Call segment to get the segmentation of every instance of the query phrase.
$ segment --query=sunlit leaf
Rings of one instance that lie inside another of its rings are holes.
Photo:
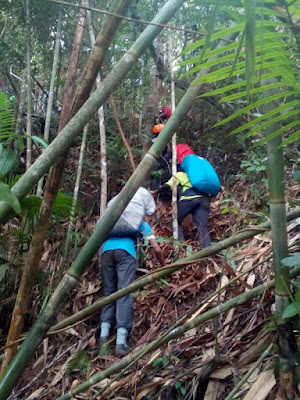
[[[289,304],[284,311],[282,316],[284,319],[293,317],[294,316],[298,314],[300,314],[300,302],[296,302],[295,304]]]
[[[11,191],[10,187],[6,184],[2,182],[0,182],[0,200],[5,202],[9,204],[17,214],[21,212],[21,207],[19,202],[17,198]]]
[[[295,267],[300,266],[300,253],[297,253],[292,256],[282,259],[281,262],[284,266],[291,267]]]

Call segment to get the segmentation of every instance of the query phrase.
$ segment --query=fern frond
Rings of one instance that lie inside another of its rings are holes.
[[[300,100],[294,100],[296,101],[289,102],[275,108],[266,113],[260,117],[257,118],[232,131],[231,134],[236,134],[241,132],[244,130],[248,129],[264,120],[273,116],[287,109],[295,106],[300,104]],[[260,125],[259,130],[262,126]]]
[[[260,125],[256,127],[243,136],[245,139],[249,137],[254,135],[256,132],[260,131],[265,128],[276,123],[295,115],[299,114],[299,110],[297,109],[298,110],[293,110],[284,114],[278,116],[268,121],[267,121]]]
[[[238,111],[233,114],[225,119],[215,124],[215,127],[222,125],[230,121],[235,118],[244,114],[254,108],[259,107],[264,104],[277,99],[286,97],[292,95],[298,94],[298,92],[296,91],[286,91],[288,92],[283,92],[261,99]]]
[[[261,145],[266,143],[268,141],[273,139],[277,136],[289,130],[298,125],[300,125],[300,120],[295,120],[297,121],[292,121],[292,122],[286,125],[285,125],[271,134],[266,137],[255,144],[253,147],[257,147]]]

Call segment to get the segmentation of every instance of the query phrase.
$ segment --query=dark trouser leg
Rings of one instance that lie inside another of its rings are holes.
[[[103,253],[102,258],[102,265],[101,270],[103,293],[105,297],[117,291],[117,274],[114,254],[115,250],[110,250]],[[113,325],[116,321],[116,303],[110,303],[102,308],[100,322],[108,322]]]
[[[117,261],[116,266],[118,281],[118,290],[119,290],[127,286],[134,281],[136,272],[136,259],[124,250],[115,250],[115,256]],[[129,294],[121,298],[116,301],[116,316],[117,328],[121,327],[125,328],[130,331],[132,329],[133,319],[133,301],[132,294]]]
[[[185,217],[192,212],[193,205],[192,203],[193,199],[189,200],[183,200],[179,201],[178,206],[178,230],[179,240],[181,241],[185,241],[184,235],[183,234],[182,227],[181,225]]]
[[[203,247],[207,247],[211,244],[211,240],[208,227],[210,208],[210,198],[206,197],[202,197],[197,199],[198,200],[193,209],[192,212],[193,217],[195,222],[197,226],[198,234],[198,239],[200,243]]]

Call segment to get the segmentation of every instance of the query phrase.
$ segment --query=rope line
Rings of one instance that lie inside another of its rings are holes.
[[[161,24],[143,20],[128,17],[108,11],[91,7],[89,7],[77,4],[70,3],[62,0],[44,0],[46,1],[72,7],[89,10],[92,11],[99,13],[116,17],[132,22],[138,23],[146,25],[150,25],[162,27],[173,30],[181,31],[195,34],[203,36],[205,35],[204,33],[194,30],[177,27],[170,25]]]

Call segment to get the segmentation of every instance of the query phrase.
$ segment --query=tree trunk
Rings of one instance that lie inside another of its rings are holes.
[[[297,346],[293,331],[293,326],[290,321],[282,317],[284,311],[290,302],[289,295],[290,281],[288,268],[282,265],[281,260],[288,256],[288,247],[286,221],[285,186],[284,159],[282,144],[282,133],[273,139],[267,142],[268,160],[268,172],[270,203],[270,212],[272,232],[272,239],[273,257],[275,280],[275,294],[276,314],[280,363],[280,381],[282,388],[287,398],[291,399],[295,397],[295,391],[296,387],[295,380],[295,366],[297,362],[295,354]],[[278,102],[274,101],[263,105],[263,112],[264,114],[279,106]],[[281,124],[279,122],[269,125],[266,129],[267,136],[280,129]],[[265,96],[271,96],[276,94],[274,90],[265,91]],[[274,82],[270,80],[263,82],[264,84]]]
[[[31,291],[33,283],[34,274],[38,268],[43,247],[44,240],[47,232],[52,211],[60,181],[53,181],[53,175],[50,171],[50,176],[46,185],[45,193],[37,222],[35,231],[33,235],[27,259],[24,268],[13,312],[9,331],[6,344],[16,341],[19,337],[23,329],[24,319],[31,301]],[[59,125],[59,132],[63,128],[66,123],[69,110],[76,72],[80,45],[83,33],[85,18],[85,10],[79,10],[80,15],[78,20],[67,79],[67,86],[64,97],[60,122]],[[6,349],[5,353],[5,357],[2,364],[2,374],[16,351],[16,345]],[[57,164],[51,169],[55,171]],[[60,162],[66,162],[61,157]]]
[[[158,109],[160,97],[160,91],[162,82],[159,77],[156,64],[156,60],[152,59],[152,64],[150,68],[150,73],[149,88],[145,108],[144,124],[143,147],[143,155],[147,152],[151,145],[152,138],[152,134],[154,122],[154,117],[158,115]],[[154,47],[159,55],[160,42],[157,38],[154,42]]]
[[[128,155],[130,162],[132,171],[134,172],[136,168],[135,165],[133,155],[130,147],[127,141],[126,137],[122,128],[118,117],[118,113],[114,102],[113,95],[110,96],[110,101],[113,113],[114,118],[122,140],[126,149],[127,149]]]
[[[17,118],[16,122],[15,131],[17,135],[21,135],[22,133],[22,120],[24,111],[25,101],[26,81],[26,71],[24,71],[22,75],[21,85],[20,92],[20,100],[19,105]]]
[[[104,211],[107,204],[107,169],[106,146],[106,136],[104,114],[104,108],[102,105],[98,110],[98,115],[100,138],[100,176],[101,184],[100,207],[100,216]],[[87,19],[90,38],[92,49],[94,46],[96,41],[92,24],[92,15],[90,10],[87,10]],[[96,89],[100,88],[101,82],[100,71],[96,78]],[[89,6],[89,2],[90,1],[86,0],[85,3],[88,8]]]
[[[81,83],[76,92],[73,104],[71,110],[71,115],[75,115],[75,114],[90,95],[92,89],[98,73],[102,65],[109,47],[118,29],[122,19],[111,16],[107,16],[102,28],[99,33],[88,60],[80,80]],[[115,0],[109,10],[116,14],[123,15],[125,14],[132,0]]]
[[[59,60],[60,44],[61,33],[62,21],[63,13],[61,7],[59,9],[56,38],[54,50],[53,63],[51,75],[50,86],[48,95],[48,99],[46,115],[44,133],[44,138],[47,143],[49,140],[49,136],[51,120],[51,116],[52,112],[54,95],[54,88],[57,71],[58,64]],[[42,177],[38,183],[37,195],[40,196],[42,193],[43,179]]]
[[[173,230],[173,237],[178,241],[178,223],[177,202],[177,186],[176,182],[177,166],[177,158],[176,143],[177,145],[176,132],[172,137],[172,176],[173,180],[172,189],[172,208]],[[175,89],[174,76],[173,61],[172,48],[173,50],[172,43],[172,39],[170,35],[169,42],[169,57],[168,55],[169,60],[171,79],[171,102],[172,112],[176,111],[175,110]],[[178,246],[175,246],[176,250],[178,249]]]
[[[95,231],[82,250],[54,292],[39,318],[16,355],[7,368],[0,384],[0,392],[5,396],[9,395],[16,382],[17,382],[29,360],[58,314],[70,292],[83,272],[87,264],[96,253],[136,191],[144,182],[145,178],[155,163],[161,152],[179,124],[193,103],[194,95],[199,95],[199,84],[196,91],[194,86],[185,94],[183,107],[178,107],[178,115],[173,114],[168,123],[170,129],[163,129],[166,133],[158,138],[149,152],[129,180],[116,200],[114,206],[104,215],[102,223],[97,226]],[[103,83],[100,90],[95,92],[77,114],[70,123],[73,136],[76,125],[73,120],[79,119],[79,123],[86,122],[95,111],[109,95],[132,67],[142,53],[161,30],[161,26],[153,26],[149,25],[143,32],[129,51],[122,58]],[[169,21],[184,2],[184,0],[169,0],[162,8],[153,21],[160,23],[165,23]],[[45,155],[50,146],[57,142],[62,135],[59,135],[55,141],[50,145],[41,157]]]
[[[78,164],[76,179],[71,209],[70,214],[68,229],[66,238],[63,252],[63,256],[60,268],[58,274],[57,282],[60,282],[67,262],[71,243],[71,236],[73,231],[75,215],[78,199],[79,190],[83,167],[84,154],[86,145],[89,124],[87,124],[84,129],[82,139]]]
[[[155,25],[149,25],[142,33],[130,49],[121,59],[105,79],[100,88],[95,91],[63,130],[59,136],[49,145],[45,151],[36,161],[29,171],[23,175],[13,187],[12,192],[19,200],[25,197],[41,177],[66,150],[70,148],[79,132],[92,117],[97,110],[109,97],[111,93],[115,90],[138,59],[160,31],[164,22],[169,20],[180,6],[186,0],[169,0],[163,7],[161,11],[154,19]],[[0,205],[0,222],[4,219],[10,211],[12,207],[7,203],[1,200]],[[169,8],[174,2],[174,9]],[[161,25],[159,21],[163,21]]]
[[[140,103],[139,112],[139,123],[138,134],[139,140],[141,144],[143,143],[142,130],[143,118],[144,98],[144,91],[143,87],[144,81],[144,67],[145,61],[144,63],[144,58],[142,58],[142,65],[140,81],[139,92],[139,99]]]
[[[30,13],[29,0],[26,0],[26,26],[27,36],[26,55],[26,59],[27,81],[27,118],[26,141],[26,171],[30,168],[32,160],[31,146],[32,146],[31,132],[32,122],[32,93],[31,70],[31,38],[30,17]]]

